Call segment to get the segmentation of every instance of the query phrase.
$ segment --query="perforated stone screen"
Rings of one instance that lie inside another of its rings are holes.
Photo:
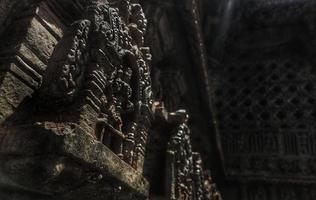
[[[213,70],[211,76],[212,80],[214,109],[216,117],[215,122],[218,128],[225,161],[225,169],[228,177],[233,179],[241,177],[251,179],[262,179],[275,180],[312,182],[316,181],[316,105],[316,69],[306,60],[293,58],[281,59],[261,60],[248,62],[236,61],[220,66]]]

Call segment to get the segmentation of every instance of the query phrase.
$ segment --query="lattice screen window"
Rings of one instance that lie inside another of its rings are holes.
[[[221,66],[212,72],[213,99],[217,125],[220,133],[222,145],[226,161],[228,172],[234,175],[242,173],[243,174],[256,173],[259,171],[280,171],[286,173],[292,171],[291,174],[316,172],[315,166],[315,160],[311,157],[316,154],[316,135],[315,131],[316,127],[316,77],[315,68],[308,61],[294,58],[292,59],[278,59],[247,62],[234,62]],[[284,162],[296,162],[296,160],[301,163],[296,170],[290,170],[283,169]]]

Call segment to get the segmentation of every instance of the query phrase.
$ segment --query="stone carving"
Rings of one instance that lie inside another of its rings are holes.
[[[201,200],[222,200],[221,194],[219,192],[215,183],[213,183],[211,176],[209,171],[205,171],[203,170],[202,161],[201,157],[199,153],[193,152],[193,161],[194,163],[193,168],[193,172],[194,192],[194,198],[192,199]]]
[[[218,189],[217,190],[217,186],[213,181],[210,174],[210,171],[206,171],[206,175],[204,181],[205,193],[207,198],[205,199],[218,200],[223,200],[222,196]]]
[[[227,77],[227,79],[219,81],[213,73],[214,92],[213,93],[215,102],[214,105],[218,122],[218,127],[221,134],[221,138],[224,156],[227,156],[226,163],[226,174],[234,179],[238,176],[239,180],[246,176],[250,179],[267,181],[266,177],[269,176],[269,180],[287,181],[291,182],[298,181],[315,182],[316,178],[312,165],[307,164],[314,162],[315,148],[315,138],[314,133],[315,126],[313,122],[314,116],[314,105],[315,87],[312,82],[315,78],[309,62],[298,57],[294,57],[290,59],[286,58],[259,60],[255,62],[251,62],[240,60],[238,64],[234,63],[226,64],[222,71],[218,72],[221,77]],[[261,172],[266,172],[265,178],[256,175]],[[274,176],[278,173],[278,179]]]
[[[98,113],[96,125],[95,137],[108,146],[121,158],[136,168],[141,168],[143,160],[148,129],[150,125],[152,109],[152,95],[149,63],[151,59],[150,49],[144,46],[144,34],[146,30],[147,21],[139,4],[133,4],[126,0],[118,2],[112,5],[107,4],[91,3],[86,9],[83,19],[74,23],[70,31],[59,44],[51,61],[48,74],[48,79],[41,92],[43,99],[49,98],[52,103],[82,101],[81,105],[88,104]]]
[[[193,152],[192,150],[190,138],[190,130],[187,123],[189,117],[185,110],[180,110],[174,113],[169,113],[169,122],[173,123],[176,127],[170,141],[168,145],[168,150],[167,154],[168,158],[168,163],[167,161],[169,176],[169,198],[173,200],[213,200],[221,199],[221,197],[212,181],[204,173],[202,165],[202,161],[199,153]]]

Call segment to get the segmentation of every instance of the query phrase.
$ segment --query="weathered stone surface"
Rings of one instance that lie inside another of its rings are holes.
[[[27,43],[33,51],[35,51],[39,56],[40,57],[46,61],[48,61],[48,60],[52,54],[54,48],[57,43],[57,41],[45,27],[35,18],[31,19],[29,23],[30,23],[29,27],[27,31],[26,38]],[[19,25],[19,24],[16,26],[23,26],[23,24]]]
[[[207,78],[200,75],[206,66],[205,55],[200,26],[198,1],[192,0],[184,2],[178,1],[96,0],[24,0],[20,1],[0,1],[0,36],[0,199],[14,200],[72,200],[97,199],[141,200],[158,198],[191,200],[204,199],[220,199],[219,193],[206,169],[211,168],[211,161],[207,159],[203,164],[200,156],[191,149],[199,150],[204,159],[216,154],[216,140],[209,133],[210,109],[208,105],[209,97],[205,98],[208,87],[204,88]],[[183,110],[172,112],[186,106],[193,119],[188,122],[188,114]],[[190,130],[194,133],[190,137]],[[145,16],[149,16],[149,22]],[[201,84],[203,89],[199,90]]]
[[[56,132],[45,128],[41,126],[28,126],[19,128],[1,129],[1,160],[1,181],[0,183],[1,187],[10,188],[16,192],[25,192],[36,193],[50,196],[51,200],[57,196],[68,196],[67,199],[77,199],[81,192],[85,190],[84,188],[94,188],[90,184],[95,185],[94,192],[99,193],[102,200],[102,190],[105,190],[107,184],[111,185],[115,184],[120,188],[118,196],[122,193],[130,193],[131,196],[135,195],[142,199],[148,196],[148,183],[142,176],[114,154],[114,153],[101,143],[96,141],[90,136],[79,129],[66,128],[64,131]],[[108,186],[110,190],[113,187]]]
[[[0,187],[0,197],[8,199],[23,197],[38,199],[84,199],[94,197],[94,199],[147,199],[149,184],[142,175],[146,140],[152,114],[151,84],[149,67],[150,51],[143,44],[147,21],[140,5],[126,1],[127,4],[117,3],[110,5],[106,2],[93,3],[89,2],[85,7],[78,1],[43,1],[22,8],[20,13],[15,14],[12,21],[4,31],[1,40],[2,94],[0,98],[3,115],[0,130],[1,172]],[[77,22],[69,20],[77,18],[78,10],[86,10],[80,15],[81,20]],[[74,6],[74,12],[67,13],[64,9]],[[63,25],[73,23],[70,28]],[[13,194],[9,195],[10,190]]]
[[[1,123],[2,123],[10,116],[11,116],[14,111],[21,102],[27,97],[31,96],[31,95],[34,91],[34,90],[24,83],[23,80],[19,79],[11,72],[4,73],[2,72],[1,78],[0,97],[1,95],[0,102],[0,113]],[[12,64],[6,64],[8,65],[12,65],[8,67],[10,67],[17,68],[15,64],[13,62]]]

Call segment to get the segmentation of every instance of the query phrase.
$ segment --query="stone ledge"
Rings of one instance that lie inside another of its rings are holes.
[[[59,131],[48,129],[39,125],[0,129],[0,172],[1,176],[0,183],[0,188],[11,190],[15,192],[22,192],[35,193],[46,195],[50,199],[55,199],[58,195],[58,199],[71,199],[75,196],[78,200],[78,196],[84,199],[93,194],[99,195],[93,199],[100,199],[114,195],[114,189],[119,196],[127,196],[123,199],[147,199],[149,185],[146,179],[118,157],[110,150],[105,146],[88,135],[78,128],[65,128]]]

